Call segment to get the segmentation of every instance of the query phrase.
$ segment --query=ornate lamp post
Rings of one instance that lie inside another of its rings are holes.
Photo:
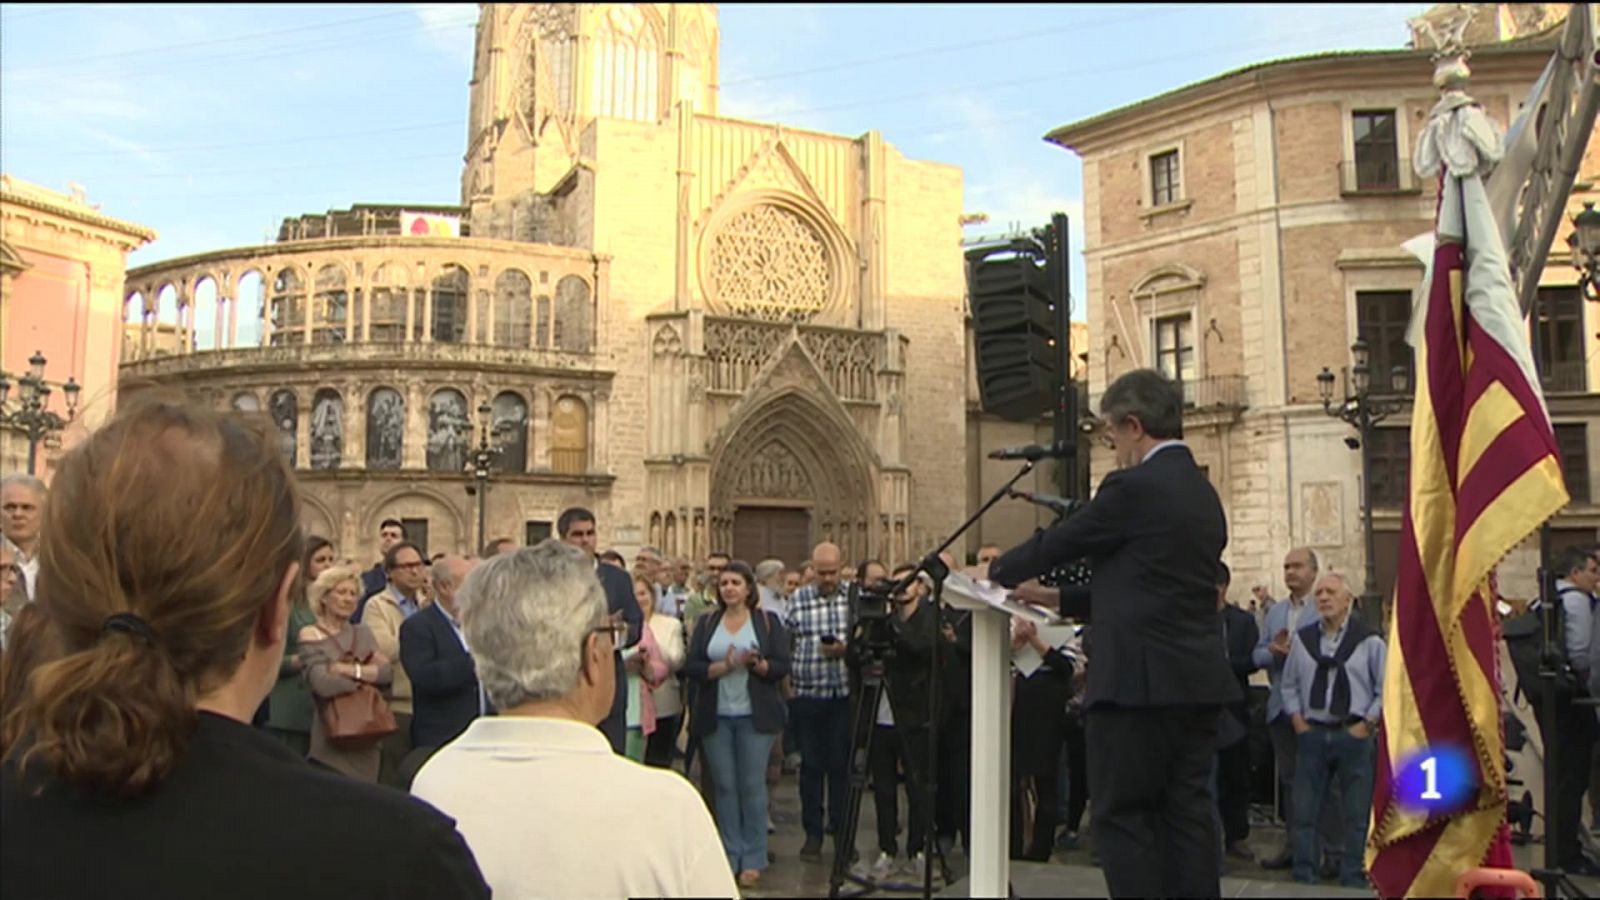
[[[1579,273],[1579,288],[1584,299],[1590,302],[1600,302],[1600,211],[1595,210],[1593,201],[1584,201],[1584,209],[1572,218],[1574,229],[1568,239],[1573,266]]]
[[[27,471],[30,476],[36,474],[37,451],[40,441],[63,430],[74,419],[81,388],[72,376],[61,386],[65,399],[65,417],[48,409],[53,387],[43,376],[47,359],[37,350],[30,359],[28,372],[17,379],[19,391],[15,404],[8,403],[11,383],[6,373],[0,370],[0,426],[14,429],[23,433],[28,441]]]
[[[480,435],[478,445],[470,452],[467,469],[476,482],[467,488],[469,494],[477,497],[477,547],[483,547],[486,541],[486,498],[493,465],[501,452],[499,446],[490,446],[489,433],[491,406],[486,401],[477,407]]]
[[[1373,625],[1381,625],[1383,598],[1378,594],[1375,561],[1375,537],[1373,525],[1373,496],[1371,484],[1371,441],[1376,425],[1404,407],[1403,396],[1408,390],[1409,376],[1405,366],[1395,365],[1389,373],[1389,386],[1394,396],[1384,397],[1373,394],[1369,361],[1369,348],[1364,339],[1358,338],[1351,346],[1352,364],[1345,372],[1341,387],[1343,398],[1336,406],[1334,399],[1334,374],[1325,366],[1317,376],[1318,388],[1325,413],[1358,429],[1359,439],[1346,439],[1347,445],[1359,450],[1362,479],[1363,532],[1365,549],[1365,580],[1362,597],[1364,613]]]

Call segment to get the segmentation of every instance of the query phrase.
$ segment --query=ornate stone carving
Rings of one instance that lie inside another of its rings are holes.
[[[466,465],[466,453],[472,431],[472,420],[469,416],[465,396],[453,389],[444,389],[435,392],[429,400],[428,416],[427,464],[430,471],[455,473],[463,471]]]
[[[338,469],[342,460],[344,441],[344,402],[338,391],[331,389],[317,390],[313,403],[310,440],[310,464],[312,469],[325,470]]]
[[[653,341],[653,353],[658,356],[669,355],[677,355],[682,353],[682,340],[676,329],[670,325],[666,325],[657,331]]]
[[[802,343],[815,360],[837,395],[842,399],[873,401],[877,399],[877,374],[881,367],[883,343],[879,335],[854,332],[814,329],[803,329],[800,334]]]
[[[741,392],[746,390],[758,372],[775,357],[791,329],[787,326],[753,322],[707,319],[705,325],[705,339],[709,388],[716,391]]]
[[[735,479],[733,495],[737,497],[810,499],[815,496],[809,476],[795,455],[780,443],[772,442],[765,445],[744,464]]]
[[[709,257],[710,283],[713,304],[727,313],[768,321],[807,322],[826,307],[834,295],[834,267],[826,244],[813,226],[795,212],[773,204],[758,204],[732,215],[713,236]]]

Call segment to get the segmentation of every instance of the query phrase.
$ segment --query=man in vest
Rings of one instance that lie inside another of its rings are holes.
[[[1314,590],[1319,618],[1295,631],[1282,674],[1283,704],[1297,738],[1291,840],[1294,879],[1301,883],[1319,882],[1314,831],[1330,779],[1338,785],[1332,796],[1342,804],[1342,850],[1339,880],[1346,887],[1366,887],[1362,866],[1372,793],[1376,733],[1382,700],[1385,647],[1381,637],[1350,611],[1355,597],[1343,576],[1331,573],[1319,577]]]

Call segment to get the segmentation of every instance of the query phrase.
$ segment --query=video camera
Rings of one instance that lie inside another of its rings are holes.
[[[853,645],[860,649],[864,659],[882,660],[894,656],[895,635],[889,623],[898,598],[902,597],[914,582],[924,574],[936,582],[948,576],[948,567],[936,556],[932,556],[919,563],[915,569],[895,583],[887,580],[874,583],[853,582],[848,590],[852,624]]]

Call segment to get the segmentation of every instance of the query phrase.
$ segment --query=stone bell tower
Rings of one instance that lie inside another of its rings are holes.
[[[473,210],[475,222],[488,220],[491,206],[556,190],[583,160],[582,134],[594,118],[613,118],[652,123],[666,123],[679,100],[690,100],[697,112],[716,114],[718,26],[715,4],[642,3],[638,4],[482,3],[476,34],[465,162],[461,180],[461,201]]]

